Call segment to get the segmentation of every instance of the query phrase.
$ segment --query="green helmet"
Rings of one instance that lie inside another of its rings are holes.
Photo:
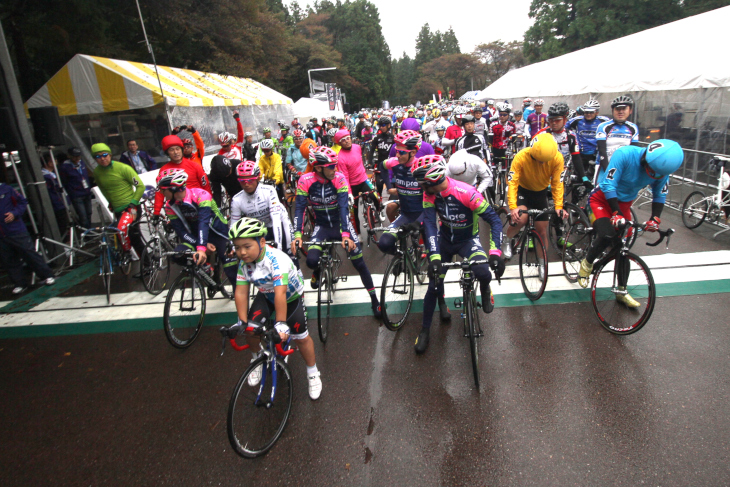
[[[242,238],[258,238],[266,235],[267,229],[264,223],[257,219],[247,217],[243,217],[231,226],[228,235],[231,240]]]
[[[99,152],[107,152],[111,153],[111,150],[107,144],[103,143],[96,143],[91,146],[91,150],[90,150],[92,154],[95,154]]]

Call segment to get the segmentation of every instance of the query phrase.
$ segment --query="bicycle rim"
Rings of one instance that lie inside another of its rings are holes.
[[[318,315],[318,333],[322,343],[326,343],[328,338],[328,334],[330,314],[330,308],[332,297],[332,281],[329,273],[329,269],[325,269],[321,272],[318,293],[318,307],[317,311]]]
[[[591,241],[590,225],[585,221],[581,219],[569,227],[565,235],[565,249],[563,253],[562,262],[564,274],[566,278],[569,282],[577,282],[581,262],[585,257]]]
[[[140,265],[143,284],[147,292],[153,295],[158,295],[166,288],[169,281],[170,272],[169,257],[162,257],[163,249],[159,239],[153,239],[147,243],[143,252]]]
[[[411,268],[405,261],[403,257],[395,256],[389,264],[384,275],[381,287],[381,310],[383,323],[390,331],[397,331],[405,322],[407,318],[413,302],[414,287],[413,276]]]
[[[547,269],[548,265],[547,261],[546,250],[542,241],[536,231],[530,230],[521,241],[519,263],[520,277],[523,289],[527,297],[531,300],[538,300],[542,295],[545,289],[547,281]],[[540,280],[539,259],[544,263],[544,278]],[[529,243],[531,239],[533,243],[533,248],[531,249]]]
[[[368,204],[367,209],[367,223],[369,230],[377,227],[375,212],[374,208]],[[378,240],[378,236],[376,232],[372,232],[371,237],[372,241],[377,244]]]
[[[709,206],[704,194],[698,190],[689,194],[682,207],[682,220],[684,225],[689,229],[693,229],[698,227],[702,224],[706,217],[709,209]]]
[[[101,254],[101,271],[105,293],[106,293],[107,305],[111,304],[110,297],[111,295],[110,290],[111,282],[112,264],[110,260],[109,252],[109,248],[103,248]]]
[[[477,342],[478,328],[477,323],[478,317],[476,311],[474,300],[474,295],[470,294],[469,298],[465,300],[466,307],[465,314],[465,320],[468,320],[467,327],[470,347],[472,366],[475,385],[478,391],[480,385],[478,363],[478,346]]]
[[[166,299],[164,312],[163,323],[166,336],[171,345],[177,348],[187,348],[194,342],[201,330],[204,321],[206,306],[205,289],[198,279],[183,271],[172,285]]]
[[[625,335],[633,333],[642,328],[649,319],[653,311],[655,303],[655,284],[650,270],[642,259],[631,253],[623,255],[619,254],[606,262],[596,270],[592,281],[591,292],[591,297],[593,308],[602,326],[612,333],[619,335]],[[618,281],[616,274],[620,259],[629,262],[630,273],[626,282],[625,290],[639,304],[639,308],[630,308],[617,300],[621,291],[617,289]]]
[[[271,364],[266,364],[266,357],[260,357],[250,365],[242,375],[231,396],[228,413],[227,428],[229,440],[236,453],[246,458],[255,458],[268,452],[284,431],[291,411],[293,392],[291,374],[285,363],[279,358],[275,359],[276,375],[276,384],[271,368]],[[248,383],[249,375],[259,366],[264,367],[260,385],[252,386]],[[272,403],[272,391],[275,391]]]

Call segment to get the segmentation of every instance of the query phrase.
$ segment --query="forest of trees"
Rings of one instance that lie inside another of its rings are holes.
[[[404,52],[399,59],[392,58],[381,28],[379,11],[369,0],[318,0],[304,9],[295,1],[285,6],[282,0],[139,0],[158,64],[253,78],[297,100],[308,93],[307,69],[336,66],[337,70],[321,74],[322,80],[339,83],[352,107],[377,106],[387,98],[393,105],[428,101],[439,89],[445,96],[451,89],[457,97],[472,88],[482,89],[509,70],[730,4],[728,0],[533,0],[529,16],[535,20],[522,41],[504,42],[499,40],[479,45],[470,53],[462,52],[454,29],[433,32],[428,24],[423,25],[416,39],[416,55],[412,59]],[[134,1],[110,0],[3,0],[0,4],[0,16],[15,66],[24,99],[28,98],[76,54],[80,53],[150,63]]]

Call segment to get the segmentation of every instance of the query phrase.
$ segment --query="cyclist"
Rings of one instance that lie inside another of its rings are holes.
[[[377,172],[375,173],[376,179],[376,185],[379,193],[383,194],[383,186],[389,190],[391,187],[391,182],[389,174],[389,170],[384,167],[384,163],[389,157],[389,153],[391,148],[395,142],[394,136],[391,132],[391,123],[390,118],[386,116],[382,116],[378,122],[378,132],[372,143],[372,149],[369,156],[369,163]]]
[[[506,157],[507,144],[510,137],[517,133],[517,128],[514,123],[509,120],[510,113],[511,109],[504,103],[499,103],[498,106],[499,121],[490,125],[489,139],[492,149],[492,156],[494,164],[498,166],[502,164]]]
[[[371,275],[364,261],[359,239],[349,218],[347,181],[344,175],[336,171],[338,155],[330,148],[320,147],[310,153],[310,159],[315,170],[301,177],[298,184],[294,222],[295,236],[291,252],[296,253],[298,247],[302,246],[302,235],[303,215],[307,205],[311,203],[315,214],[315,227],[311,239],[314,243],[341,238],[343,248],[347,251],[353,266],[358,272],[371,300],[371,305],[374,316],[381,319],[380,303],[377,298]],[[315,289],[319,287],[319,275],[318,268],[322,247],[315,244],[309,247],[306,262],[307,266],[314,270],[311,280],[311,286]]]
[[[124,252],[129,251],[133,246],[138,256],[141,256],[145,246],[142,237],[139,225],[131,225],[141,217],[139,209],[140,200],[145,190],[145,185],[142,180],[132,167],[117,161],[112,161],[111,149],[105,143],[98,143],[91,146],[91,153],[98,165],[93,172],[93,177],[100,190],[109,203],[109,207],[118,221],[117,227],[122,233],[122,245]]]
[[[596,145],[598,154],[597,163],[600,167],[598,171],[597,181],[602,181],[601,175],[610,162],[612,154],[620,147],[630,145],[636,145],[639,139],[639,130],[637,126],[628,120],[632,112],[632,108],[634,103],[632,98],[627,95],[622,95],[612,100],[611,104],[613,119],[606,122],[601,123],[596,130]]]
[[[465,150],[471,154],[479,157],[487,165],[489,158],[487,144],[483,135],[475,133],[475,116],[467,114],[462,117],[462,122],[464,131],[464,135],[455,141],[453,151],[456,152],[461,150]]]
[[[345,130],[339,130],[335,136],[335,142],[341,146],[341,150],[337,154],[337,171],[344,175],[347,183],[349,193],[353,198],[362,193],[375,190],[367,176],[362,160],[362,155],[360,146],[352,143],[352,139],[349,132]],[[354,200],[354,206],[355,228],[358,235],[360,231],[359,206],[359,200]],[[371,196],[379,212],[380,204],[379,198],[377,192]]]
[[[190,125],[191,126],[181,125],[183,126],[175,127],[172,131],[172,135],[177,135],[181,131],[186,130],[190,132],[193,138],[193,140],[186,138],[182,139],[184,146],[183,153],[184,157],[192,160],[202,166],[202,159],[205,154],[205,145],[202,138],[194,126]]]
[[[471,267],[479,282],[484,312],[490,313],[495,307],[489,284],[491,279],[490,266],[494,269],[497,276],[501,276],[504,271],[504,264],[499,248],[502,230],[501,222],[496,213],[474,187],[447,177],[443,156],[429,155],[417,159],[411,167],[412,173],[423,189],[423,210],[424,226],[430,262],[430,280],[423,304],[423,317],[422,328],[414,346],[415,352],[422,355],[428,347],[430,328],[438,297],[443,295],[443,279],[446,273],[442,272],[441,261],[450,262],[455,255],[470,259],[489,260],[489,264],[477,264]],[[492,237],[490,243],[489,258],[480,243],[478,216],[490,224]]]
[[[294,146],[287,154],[286,163],[290,171],[295,172],[300,175],[306,171],[309,149],[314,146],[314,142],[310,140],[308,145],[303,146],[304,138],[304,133],[300,130],[297,129],[293,131],[293,140]],[[304,151],[308,154],[305,156]]]
[[[237,137],[228,132],[221,133],[218,137],[221,147],[218,154],[224,156],[229,159],[234,159],[241,160],[243,156],[241,147],[243,144],[244,134],[242,125],[240,121],[240,117],[239,113],[236,109],[233,113],[233,118],[235,119],[237,127]]]
[[[253,144],[253,134],[250,132],[245,132],[244,137],[244,142],[241,147],[242,154],[243,160],[255,160],[257,151],[257,148]]]
[[[490,125],[490,121],[485,117],[483,117],[483,109],[478,106],[473,108],[473,113],[475,120],[475,126],[474,130],[476,134],[483,136],[486,139],[488,135]]]
[[[178,168],[172,169],[160,169],[157,180],[157,188],[159,193],[163,195],[166,201],[164,208],[172,227],[182,243],[175,248],[176,253],[194,249],[193,261],[198,265],[205,265],[207,258],[206,251],[216,252],[223,265],[223,269],[230,283],[235,289],[236,283],[236,259],[228,256],[228,225],[226,220],[220,213],[217,206],[208,192],[199,188],[190,188],[185,185],[190,178],[185,170]],[[184,266],[185,259],[181,257],[173,257],[174,262]]]
[[[478,193],[482,194],[493,184],[493,175],[489,165],[477,156],[470,153],[467,150],[463,149],[456,152],[450,157],[446,166],[446,176],[448,177],[475,187]]]
[[[266,240],[274,242],[276,248],[288,253],[291,245],[292,228],[286,211],[277,197],[277,193],[271,185],[261,184],[260,180],[261,176],[259,166],[253,161],[241,161],[236,168],[236,174],[241,190],[233,199],[231,203],[231,220],[232,224],[244,217],[255,218],[262,221],[267,229]]]
[[[310,399],[315,400],[320,397],[322,389],[320,374],[316,365],[314,346],[307,328],[306,309],[304,305],[304,285],[303,280],[289,257],[280,250],[267,246],[264,236],[267,231],[263,223],[253,218],[243,218],[231,226],[228,236],[233,242],[235,255],[241,260],[237,275],[238,286],[235,295],[236,310],[239,320],[235,326],[240,327],[239,334],[245,333],[246,328],[268,327],[273,312],[277,313],[275,327],[283,341],[290,337],[294,340],[306,364]],[[247,339],[253,354],[252,362],[261,354],[259,339],[249,332]],[[260,383],[263,366],[259,366],[249,377],[248,384],[254,388]],[[251,283],[259,289],[249,310],[249,287]]]
[[[523,112],[520,110],[516,110],[512,113],[514,118],[513,122],[516,128],[516,132],[512,135],[518,137],[517,151],[523,149],[526,145],[526,140],[529,136],[526,123],[523,119]]]
[[[453,146],[456,140],[464,135],[463,122],[463,118],[467,112],[466,108],[458,105],[454,110],[454,125],[449,126],[446,131],[442,145],[449,148]]]
[[[497,107],[496,109],[495,107],[495,103],[493,99],[489,99],[487,102],[487,109],[486,109],[489,113],[489,118],[491,119],[495,117],[497,117],[498,111]]]
[[[598,116],[598,111],[600,108],[600,103],[594,99],[589,99],[582,107],[583,114],[569,120],[567,125],[569,130],[574,130],[577,136],[580,148],[580,152],[586,174],[592,178],[593,174],[591,168],[595,165],[597,148],[596,133],[598,128],[601,123],[608,121],[608,117]]]
[[[162,149],[171,160],[161,167],[159,171],[170,169],[183,169],[188,175],[188,179],[186,184],[188,188],[198,188],[202,189],[210,194],[210,184],[207,176],[202,167],[198,164],[190,160],[183,157],[183,144],[181,139],[175,135],[169,135],[162,139]],[[159,215],[164,203],[164,198],[161,192],[156,191],[153,214],[156,220]]]
[[[512,257],[510,241],[528,221],[528,215],[519,216],[519,210],[533,209],[538,210],[544,210],[548,208],[548,187],[550,187],[556,211],[561,218],[567,217],[566,213],[562,211],[564,189],[562,178],[564,167],[563,157],[553,136],[547,133],[539,133],[532,139],[530,147],[519,152],[513,160],[508,175],[508,203],[511,221],[515,226],[509,225],[502,241],[502,251],[506,260]],[[542,240],[544,245],[548,245],[547,232],[549,215],[544,214],[536,219],[535,224],[536,229]],[[544,262],[539,262],[539,277],[544,280]]]
[[[651,185],[653,197],[651,217],[645,224],[645,231],[656,232],[661,222],[660,217],[668,194],[669,176],[681,167],[684,159],[683,150],[677,142],[666,139],[658,139],[645,148],[633,146],[624,146],[615,151],[599,184],[589,198],[589,204],[593,213],[595,234],[579,270],[578,283],[584,288],[588,286],[588,280],[593,268],[593,263],[605,248],[609,246],[616,234],[615,230],[625,226],[626,218],[631,216],[630,208],[639,191],[647,185]],[[631,308],[640,307],[639,303],[628,294],[616,293],[616,300]],[[625,290],[629,269],[618,269],[619,288]]]
[[[237,194],[241,191],[235,171],[235,168],[240,161],[236,160],[230,160],[221,155],[215,155],[211,161],[209,179],[210,185],[212,192],[213,199],[220,209],[221,207],[223,188],[228,195],[229,201]]]
[[[269,154],[273,153],[278,155],[279,151],[278,140],[271,137],[271,128],[267,127],[264,127],[263,132],[263,139],[259,142],[258,146],[258,150],[256,158],[257,162],[264,154],[262,145],[266,140],[270,141],[271,148],[271,152]]]
[[[543,110],[544,102],[542,99],[536,99],[534,103],[534,112],[525,117],[526,122],[529,127],[529,132],[531,138],[535,136],[538,132],[547,126],[547,115],[541,111]]]
[[[528,97],[523,100],[522,106],[522,110],[525,120],[526,120],[529,115],[533,113],[534,113],[535,109],[531,107],[532,103],[532,99]]]
[[[274,152],[273,142],[269,139],[263,139],[259,145],[262,154],[258,161],[259,166],[263,175],[264,180],[272,181],[275,187],[280,200],[284,200],[285,196],[283,184],[283,177],[281,160],[281,156]]]
[[[430,139],[435,154],[440,155],[444,155],[446,148],[443,143],[445,132],[447,127],[439,123],[435,128],[436,136]]]
[[[285,125],[281,125],[280,130],[280,135],[277,141],[277,143],[280,148],[282,161],[285,161],[289,151],[294,146],[293,137],[289,135],[289,128]]]

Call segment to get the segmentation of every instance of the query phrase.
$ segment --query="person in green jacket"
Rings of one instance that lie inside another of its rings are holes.
[[[144,244],[139,226],[132,224],[140,219],[141,213],[139,207],[142,196],[145,190],[145,186],[140,177],[132,167],[117,161],[113,161],[109,146],[103,143],[98,143],[91,146],[91,152],[98,165],[93,172],[94,179],[102,193],[109,203],[109,207],[117,220],[117,226],[123,235],[122,244],[123,250],[127,253],[133,246],[138,256],[141,256],[144,249]]]

